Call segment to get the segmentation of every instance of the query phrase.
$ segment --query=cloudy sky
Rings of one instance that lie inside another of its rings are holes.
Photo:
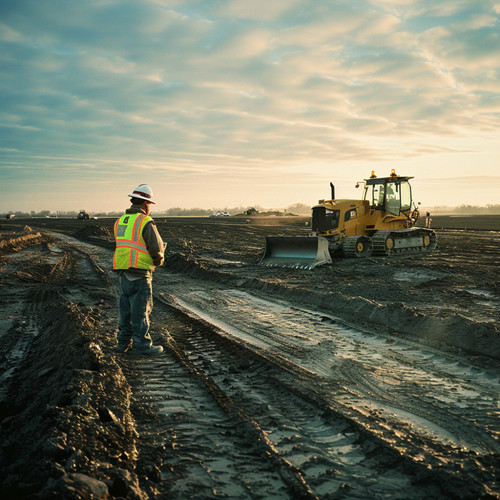
[[[400,175],[414,175],[414,195],[425,206],[500,203],[500,0],[23,0],[0,0],[0,210],[120,210],[128,206],[127,194],[139,183],[151,183],[160,210],[174,206],[213,208],[259,205],[269,208],[281,208],[297,202],[312,204],[329,195],[329,181],[336,183],[338,197],[360,197],[353,185],[374,170],[378,176],[388,175],[393,167]]]

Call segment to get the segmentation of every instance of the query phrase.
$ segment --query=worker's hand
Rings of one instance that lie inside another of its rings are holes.
[[[158,256],[153,259],[153,263],[156,267],[160,267],[163,264],[164,260],[163,256]]]

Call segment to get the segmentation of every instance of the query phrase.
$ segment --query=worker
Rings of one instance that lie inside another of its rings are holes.
[[[132,193],[128,195],[131,199],[131,207],[115,222],[114,231],[116,246],[113,263],[113,270],[119,273],[120,287],[119,310],[119,330],[117,336],[118,344],[115,350],[119,352],[126,352],[132,343],[131,351],[151,355],[163,352],[162,346],[154,346],[149,332],[150,324],[149,316],[153,308],[152,285],[153,270],[164,263],[164,252],[165,246],[154,222],[150,215],[151,205],[155,204],[151,187],[146,184],[141,184]]]
[[[426,212],[425,224],[425,228],[430,229],[431,227],[432,220],[430,212]]]

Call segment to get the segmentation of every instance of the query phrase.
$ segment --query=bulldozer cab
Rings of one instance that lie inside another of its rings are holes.
[[[365,179],[365,186],[363,199],[369,201],[371,208],[385,211],[393,215],[397,216],[402,212],[406,212],[411,210],[412,197],[411,188],[409,181],[412,177],[400,177],[393,173],[390,177],[384,178],[377,178],[373,175],[369,179]]]

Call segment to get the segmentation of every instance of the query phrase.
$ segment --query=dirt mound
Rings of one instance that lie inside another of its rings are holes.
[[[28,355],[16,372],[8,393],[0,404],[1,438],[0,467],[2,471],[2,498],[107,498],[108,492],[115,496],[126,496],[130,498],[146,498],[137,485],[137,479],[133,471],[136,452],[136,431],[130,409],[130,389],[121,370],[112,357],[103,354],[103,346],[109,342],[98,328],[99,312],[73,304],[56,301],[45,305],[45,311],[39,327],[43,334],[36,336]],[[20,325],[7,332],[9,336],[20,335]],[[30,456],[30,468],[26,463],[26,456]]]
[[[75,232],[75,237],[82,239],[90,237],[95,237],[113,240],[114,238],[113,233],[111,229],[107,227],[98,225],[89,225]]]
[[[0,233],[0,255],[2,255],[20,250],[29,246],[51,241],[54,239],[40,232],[36,232],[28,226],[24,226],[23,230],[19,231],[4,233]]]

